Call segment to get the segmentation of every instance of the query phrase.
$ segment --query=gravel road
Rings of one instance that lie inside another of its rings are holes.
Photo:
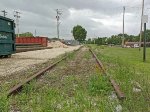
[[[12,54],[12,58],[4,59],[0,59],[0,76],[7,76],[12,74],[16,72],[28,69],[36,64],[38,64],[46,62],[48,60],[56,57],[67,52],[69,52],[77,49],[81,46],[73,46],[75,47],[61,48],[57,48],[41,50],[25,52],[19,53],[17,53],[13,55]]]

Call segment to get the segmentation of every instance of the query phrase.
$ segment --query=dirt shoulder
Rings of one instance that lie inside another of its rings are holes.
[[[67,52],[69,52],[77,49],[81,46],[74,46],[76,47],[61,48],[57,48],[41,50],[25,52],[19,53],[15,53],[17,54],[12,55],[12,58],[6,59],[1,59],[0,62],[0,77],[3,76],[8,76],[14,73],[19,71],[23,71],[28,69],[32,67],[36,64],[44,63],[45,62],[49,60],[50,59],[56,58],[58,56]]]

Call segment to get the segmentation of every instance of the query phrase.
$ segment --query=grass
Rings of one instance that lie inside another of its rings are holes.
[[[56,88],[53,88],[46,86],[39,90],[35,90],[34,86],[35,86],[34,82],[29,85],[26,85],[26,87],[21,94],[16,96],[15,98],[13,97],[12,99],[16,99],[12,101],[17,107],[20,110],[24,112],[32,111],[41,112],[55,112],[53,111],[62,112],[85,112],[89,111],[96,112],[96,111],[103,112],[112,112],[110,108],[111,106],[107,98],[108,93],[108,88],[107,86],[103,86],[102,90],[100,89],[100,85],[97,85],[97,81],[96,83],[94,79],[93,81],[93,77],[96,77],[96,75],[89,78],[92,79],[88,82],[90,83],[85,86],[88,88],[84,89],[84,86],[86,85],[82,85],[81,80],[76,83],[76,85],[75,87],[73,83],[72,85],[72,81],[77,80],[76,77],[72,76],[69,76],[65,81],[66,86],[65,87],[60,89]],[[92,84],[92,85],[90,84],[91,82]],[[69,92],[73,91],[72,92],[72,93]],[[92,91],[91,89],[92,86]],[[105,94],[104,92],[105,90]]]
[[[6,104],[10,104],[9,105],[5,110],[11,110],[25,112],[30,112],[28,111],[35,112],[81,112],[111,112],[115,111],[115,108],[118,103],[114,102],[113,103],[110,101],[108,96],[111,94],[112,90],[110,83],[108,81],[107,77],[102,76],[102,74],[95,67],[95,61],[94,63],[92,59],[91,61],[92,56],[89,52],[88,50],[82,52],[78,51],[77,55],[73,53],[69,54],[69,58],[65,61],[62,62],[56,67],[52,70],[48,72],[37,81],[33,81],[29,84],[25,85],[22,92],[19,95],[13,96],[6,100]]]
[[[95,46],[91,46],[94,50],[98,56],[102,61],[104,64],[107,71],[117,82],[120,86],[123,92],[124,92],[126,96],[126,99],[123,103],[122,101],[123,111],[126,112],[150,112],[150,77],[149,73],[150,63],[150,48],[147,49],[147,61],[144,63],[142,60],[142,51],[140,52],[139,53],[138,49],[129,48],[109,47],[105,47],[102,49],[101,47]],[[140,92],[135,92],[134,89],[139,89],[142,91]]]
[[[9,105],[8,107],[9,104],[7,98],[8,97],[4,94],[0,94],[0,112],[4,112],[2,111],[6,112],[7,112],[7,111],[9,108],[8,109]]]
[[[6,112],[11,110],[15,111],[28,112],[116,112],[116,106],[121,105],[123,109],[123,112],[149,112],[150,103],[149,96],[150,91],[149,86],[150,78],[149,74],[150,60],[149,62],[150,57],[146,58],[149,60],[145,63],[142,62],[141,55],[137,49],[124,49],[115,47],[95,46],[90,46],[98,56],[98,58],[102,60],[108,73],[113,77],[120,86],[122,91],[125,93],[126,97],[125,101],[120,102],[116,99],[112,99],[111,97],[113,90],[107,77],[104,76],[98,68],[95,62],[92,58],[92,56],[88,50],[78,51],[75,53],[68,53],[69,57],[64,61],[58,64],[55,68],[50,71],[45,73],[38,81],[34,80],[29,84],[25,85],[22,92],[15,96],[11,96],[8,100],[4,94],[7,88],[2,88],[3,92],[0,95],[0,112]],[[136,92],[138,93],[133,92],[133,88],[138,88],[140,84],[141,88],[141,92]],[[150,49],[146,52],[150,55]]]
[[[106,94],[106,96],[109,91],[110,93],[111,87],[109,81],[110,80],[106,77],[101,75],[102,76],[98,75],[93,75],[90,80],[89,83],[89,90],[92,95]]]

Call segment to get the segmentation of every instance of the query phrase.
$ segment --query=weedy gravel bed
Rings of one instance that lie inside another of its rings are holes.
[[[0,90],[1,94],[5,94],[10,88],[23,81],[28,78],[34,74],[38,72],[43,68],[48,67],[46,66],[50,65],[55,62],[59,59],[66,55],[67,54],[64,54],[57,57],[58,58],[51,59],[44,63],[38,64],[36,64],[30,67],[30,69],[22,70],[14,73],[8,76],[1,76],[0,79]]]
[[[81,50],[76,53],[70,53],[69,56],[66,61],[59,63],[59,65],[50,71],[49,71],[44,75],[36,81],[34,81],[29,84],[25,85],[22,92],[18,95],[14,96],[11,96],[9,100],[3,100],[5,105],[9,105],[3,109],[8,110],[22,112],[44,112],[51,111],[64,112],[68,111],[71,112],[78,111],[85,112],[90,111],[95,112],[93,111],[104,112],[109,112],[116,111],[117,102],[111,101],[109,96],[110,96],[112,92],[112,88],[109,82],[108,83],[108,78],[101,75],[101,71],[98,69],[95,61],[92,57],[91,53],[89,52],[87,48],[82,48]]]

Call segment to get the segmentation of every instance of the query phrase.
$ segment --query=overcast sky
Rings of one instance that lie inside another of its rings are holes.
[[[72,37],[71,31],[73,27],[74,26],[78,24],[81,25],[87,30],[88,34],[88,38],[91,37],[93,38],[98,36],[102,37],[105,36],[109,36],[123,32],[122,31],[122,14],[123,6],[126,6],[125,23],[125,33],[137,35],[139,33],[140,29],[141,4],[142,0],[0,0],[0,10],[6,10],[8,13],[7,17],[14,19],[13,14],[14,10],[20,11],[21,12],[20,25],[20,33],[25,32],[31,32],[34,34],[36,28],[37,34],[37,35],[42,36],[48,36],[49,38],[56,37],[56,9],[60,9],[62,10],[60,29],[60,37],[66,39],[71,39]],[[150,16],[150,0],[145,0],[145,14],[149,14]],[[146,27],[150,28],[150,23],[148,23]],[[1,16],[3,14],[1,13],[0,13]]]

